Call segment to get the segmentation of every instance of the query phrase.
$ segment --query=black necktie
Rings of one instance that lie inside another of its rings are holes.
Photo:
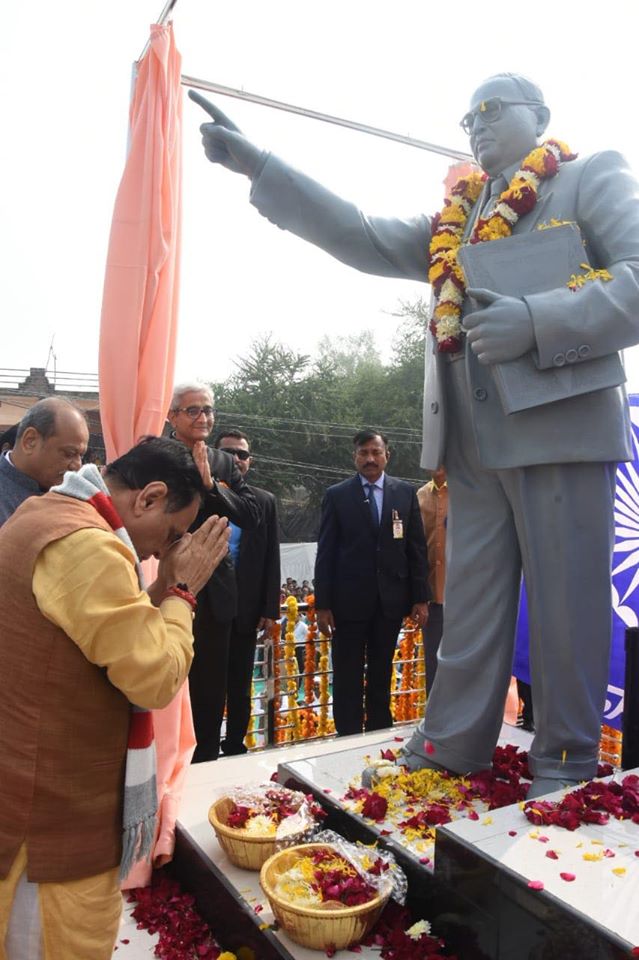
[[[372,518],[375,526],[379,526],[380,520],[377,504],[374,492],[376,488],[373,484],[368,483],[364,485]]]

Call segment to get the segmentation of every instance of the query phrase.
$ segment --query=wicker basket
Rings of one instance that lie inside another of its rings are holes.
[[[221,797],[209,809],[208,818],[216,833],[218,841],[232,863],[244,869],[257,871],[276,851],[276,839],[274,835],[266,837],[258,836],[240,828],[232,828],[227,825],[227,817],[233,805],[233,800],[228,797]]]
[[[390,896],[390,891],[378,895],[367,903],[352,907],[334,903],[312,906],[299,906],[283,899],[274,892],[278,877],[292,867],[297,860],[308,855],[314,850],[330,848],[330,845],[318,843],[298,845],[278,852],[265,862],[260,871],[260,883],[270,903],[275,919],[293,941],[303,946],[316,950],[343,949],[358,942],[366,935],[378,918]]]

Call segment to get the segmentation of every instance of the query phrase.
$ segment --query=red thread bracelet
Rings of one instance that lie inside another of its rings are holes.
[[[166,595],[170,595],[178,597],[188,602],[194,611],[197,606],[197,601],[195,596],[189,591],[174,585],[167,588]]]

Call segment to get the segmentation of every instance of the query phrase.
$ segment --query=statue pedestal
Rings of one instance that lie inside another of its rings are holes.
[[[341,797],[366,764],[366,756],[378,757],[380,749],[398,749],[397,730],[292,746],[190,767],[179,826],[173,869],[185,888],[194,892],[201,913],[230,950],[249,945],[259,960],[316,960],[321,954],[296,946],[282,932],[267,929],[273,915],[259,886],[258,874],[232,866],[221,849],[206,817],[213,800],[238,783],[266,781],[277,766],[281,783],[292,778],[330,811],[325,825],[351,839],[378,843],[392,850],[409,878],[408,904],[416,918],[426,918],[460,960],[620,960],[629,957],[639,940],[639,824],[613,820],[605,826],[583,825],[573,832],[554,827],[533,827],[516,805],[439,827],[432,855],[409,848],[401,832],[388,824],[373,824],[347,809]],[[502,741],[525,743],[519,730],[504,727]],[[361,960],[378,959],[380,951],[362,947]],[[575,881],[562,880],[560,873],[575,874]],[[530,881],[541,881],[542,890],[531,889]]]

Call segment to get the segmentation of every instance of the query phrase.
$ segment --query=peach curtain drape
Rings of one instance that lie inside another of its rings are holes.
[[[181,58],[177,50],[172,25],[151,25],[150,45],[138,68],[130,111],[129,150],[115,203],[107,260],[101,320],[99,368],[100,382],[100,412],[108,460],[123,454],[144,434],[161,434],[172,393],[177,329],[181,226],[181,149],[182,123]],[[153,856],[154,864],[165,862],[172,855],[178,802],[195,743],[187,684],[164,711],[154,711],[159,809],[159,824]],[[149,883],[151,866],[138,863],[124,883],[125,888]]]

